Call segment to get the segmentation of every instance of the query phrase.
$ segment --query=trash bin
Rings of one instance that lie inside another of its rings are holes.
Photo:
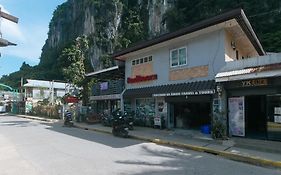
[[[205,134],[210,134],[210,125],[202,125],[201,128],[201,132]]]

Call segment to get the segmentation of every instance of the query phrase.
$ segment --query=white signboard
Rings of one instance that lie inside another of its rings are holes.
[[[281,123],[281,116],[274,116],[274,122],[277,123]]]
[[[228,99],[229,113],[229,126],[231,135],[238,136],[245,136],[245,116],[244,101],[244,97],[233,97],[235,98],[230,98]]]
[[[275,107],[274,110],[274,114],[278,114],[281,115],[281,107]]]
[[[154,120],[154,125],[159,126],[161,126],[161,118],[159,117],[155,117]]]

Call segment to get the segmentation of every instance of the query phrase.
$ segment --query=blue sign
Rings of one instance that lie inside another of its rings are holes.
[[[100,90],[107,90],[108,88],[108,82],[102,82],[104,83],[100,83]]]

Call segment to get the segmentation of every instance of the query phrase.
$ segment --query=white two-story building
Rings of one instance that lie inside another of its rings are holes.
[[[148,123],[156,117],[162,117],[165,121],[165,125],[170,128],[185,128],[196,129],[203,125],[210,125],[212,122],[213,111],[215,110],[218,96],[215,81],[215,76],[226,63],[234,60],[245,59],[256,56],[265,55],[264,51],[245,14],[241,8],[233,10],[184,28],[178,31],[166,34],[154,39],[147,41],[113,54],[114,58],[125,62],[125,90],[123,97],[124,110],[130,110],[135,111],[137,117],[141,117],[146,119]]]
[[[72,92],[74,90],[74,86],[71,84],[62,82],[50,81],[39,80],[27,79],[27,83],[22,86],[25,90],[26,112],[29,112],[32,108],[32,106],[36,106],[36,105],[39,101],[48,100],[48,102],[55,104],[57,100],[61,100],[58,98],[62,98],[65,94]]]

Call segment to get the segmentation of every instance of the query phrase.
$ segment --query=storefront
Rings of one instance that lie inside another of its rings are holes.
[[[93,86],[93,96],[90,97],[91,103],[92,101],[92,106],[93,108],[98,114],[106,112],[106,113],[110,113],[115,110],[119,108],[121,108],[121,93],[124,85],[123,84],[123,80],[112,80],[110,81],[99,82],[97,83]]]
[[[167,97],[166,100],[170,107],[170,115],[172,121],[171,124],[172,124],[174,128],[193,129],[199,129],[201,126],[206,125],[210,125],[211,123],[211,113],[212,95],[200,95],[198,96],[189,96],[171,97]]]
[[[121,109],[122,99],[122,93],[124,89],[124,66],[116,66],[94,72],[90,73],[85,76],[93,78],[97,81],[93,86],[92,89],[92,93],[90,97],[90,105],[93,112],[99,114],[103,113],[107,113],[109,114],[113,111],[117,109]]]
[[[237,136],[244,137],[260,139],[281,140],[281,77],[269,77],[267,78],[251,79],[236,81],[227,82],[223,83],[225,89],[227,93],[228,108],[229,134],[233,136]]]
[[[106,112],[106,113],[110,113],[115,110],[121,108],[121,98],[120,94],[115,94],[117,95],[112,95],[111,97],[107,96],[99,96],[99,98],[91,97],[91,106],[94,111],[99,114]]]
[[[211,125],[212,106],[213,97],[215,93],[215,82],[211,80],[207,81],[202,81],[187,83],[175,84],[143,88],[133,89],[126,90],[124,94],[124,108],[135,112],[137,120],[142,119],[145,121],[144,126],[151,126],[155,125],[155,118],[161,119],[162,125],[169,128],[197,129],[198,129],[203,125]]]

